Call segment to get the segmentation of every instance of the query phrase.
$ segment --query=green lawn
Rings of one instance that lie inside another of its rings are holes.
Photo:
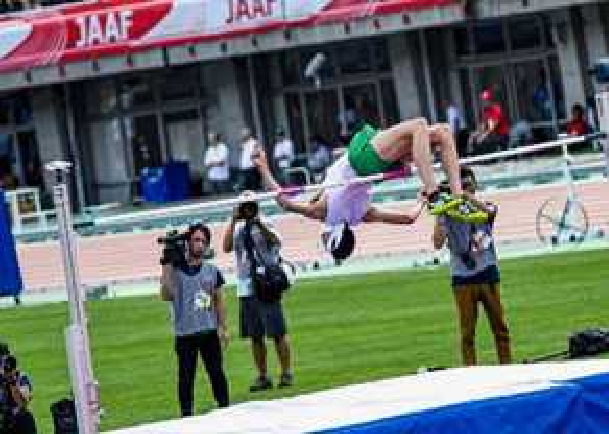
[[[293,344],[296,383],[294,388],[252,396],[247,389],[255,374],[246,342],[234,338],[227,351],[225,364],[233,402],[292,395],[360,382],[412,373],[420,366],[454,366],[459,364],[455,313],[446,268],[426,271],[406,271],[317,280],[301,281],[285,299]],[[153,297],[98,301],[89,303],[90,331],[95,375],[100,382],[104,410],[103,429],[109,429],[175,417],[178,413],[176,393],[176,367],[168,305]],[[569,333],[584,327],[609,325],[609,250],[506,261],[502,262],[503,296],[512,333],[515,358],[519,360],[565,348]],[[67,323],[67,304],[60,303],[51,305],[0,310],[0,339],[8,341],[20,360],[22,368],[31,374],[36,388],[32,407],[42,433],[52,433],[49,404],[69,393],[63,330]],[[479,358],[482,363],[495,363],[495,355],[487,324],[484,319],[480,324],[478,340]],[[202,412],[214,406],[206,378],[200,370],[197,389],[197,411]],[[231,331],[237,336],[236,300],[232,288],[228,299]],[[277,372],[275,356],[271,359],[271,372]]]

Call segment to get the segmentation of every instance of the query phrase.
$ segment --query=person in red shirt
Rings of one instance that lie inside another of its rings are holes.
[[[572,117],[567,126],[567,133],[570,135],[579,136],[587,134],[589,131],[589,127],[584,116],[584,107],[580,104],[574,104],[572,108]]]
[[[493,93],[489,90],[485,90],[480,94],[480,98],[483,102],[482,121],[478,130],[471,135],[468,141],[468,149],[471,154],[481,154],[503,150],[505,149],[508,142],[510,127],[507,119],[500,104],[494,101]]]

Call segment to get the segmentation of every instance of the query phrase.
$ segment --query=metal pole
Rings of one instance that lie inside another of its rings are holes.
[[[596,99],[599,124],[599,128],[600,132],[604,133],[609,134],[609,91],[605,90],[603,91],[599,91],[596,95]],[[601,141],[604,149],[606,164],[606,171],[605,176],[609,181],[609,138],[605,138]]]
[[[78,427],[78,432],[82,434],[98,434],[100,427],[99,417],[100,413],[98,384],[93,378],[87,327],[87,320],[83,297],[84,289],[80,282],[77,260],[77,248],[70,207],[66,177],[72,164],[58,161],[46,164],[46,169],[52,172],[55,176],[53,193],[58,223],[58,234],[67,290],[70,316],[70,324],[66,329],[66,342],[70,372],[76,407]]]

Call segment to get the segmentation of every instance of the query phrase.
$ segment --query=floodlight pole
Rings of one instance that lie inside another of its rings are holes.
[[[58,234],[63,263],[70,314],[70,323],[66,329],[66,344],[69,368],[76,408],[78,428],[79,434],[98,434],[100,430],[100,417],[99,386],[93,376],[87,327],[87,320],[84,302],[84,289],[80,281],[77,260],[77,250],[76,237],[74,231],[66,178],[70,170],[71,163],[60,161],[55,161],[45,165],[46,169],[54,174],[53,198],[57,216]]]

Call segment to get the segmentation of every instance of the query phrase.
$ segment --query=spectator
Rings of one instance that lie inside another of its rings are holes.
[[[278,167],[280,176],[283,183],[289,183],[289,174],[288,170],[292,165],[295,157],[294,152],[294,146],[292,140],[285,136],[285,132],[281,127],[276,131],[277,141],[274,147],[274,152],[273,154],[276,166]]]
[[[186,235],[187,246],[186,259],[167,248],[163,251],[161,283],[161,300],[172,302],[175,338],[175,349],[178,360],[178,394],[182,417],[193,415],[193,405],[197,355],[200,353],[211,383],[213,395],[219,407],[229,406],[229,397],[228,384],[222,366],[222,353],[221,340],[226,344],[229,338],[226,322],[225,309],[221,288],[224,283],[223,276],[215,266],[202,261],[211,241],[211,232],[205,225],[197,224],[190,227]]]
[[[589,127],[585,117],[585,112],[583,106],[580,104],[574,104],[572,108],[572,116],[567,125],[567,134],[577,136],[585,135],[590,131]]]
[[[510,131],[509,148],[514,148],[531,144],[533,140],[533,133],[532,128],[529,122],[523,119],[515,123]]]
[[[453,293],[458,311],[461,334],[461,348],[464,365],[476,365],[475,333],[478,303],[483,305],[491,326],[500,364],[511,363],[510,337],[508,327],[504,319],[499,287],[500,278],[497,257],[493,237],[493,224],[498,209],[495,205],[481,202],[475,199],[476,181],[473,171],[465,166],[461,168],[461,177],[464,191],[469,203],[488,214],[490,219],[486,222],[478,224],[458,222],[446,216],[438,216],[433,235],[433,242],[436,249],[442,248],[447,241],[450,257]]]
[[[261,259],[262,263],[278,262],[280,242],[279,237],[268,226],[260,220],[257,203],[249,200],[246,193],[243,203],[236,208],[224,235],[223,248],[226,253],[234,252],[238,278],[237,293],[239,299],[240,321],[240,329],[241,337],[250,339],[253,357],[258,373],[258,377],[250,388],[251,393],[272,388],[273,384],[267,370],[267,350],[265,342],[265,335],[273,338],[281,369],[281,375],[278,387],[292,386],[293,376],[291,368],[291,352],[287,334],[287,328],[282,306],[281,300],[268,303],[257,300],[252,283],[252,266],[248,253],[248,243]]]
[[[445,110],[445,118],[447,122],[450,126],[452,132],[455,137],[457,137],[462,129],[465,127],[461,113],[458,107],[452,102],[444,99],[441,103],[442,108]]]
[[[24,434],[36,434],[37,431],[34,417],[28,409],[28,405],[32,398],[32,382],[26,374],[18,370],[18,366],[17,359],[11,354],[7,345],[0,342],[0,433],[5,434],[15,433]]]
[[[212,194],[220,194],[228,191],[229,171],[229,160],[228,149],[225,143],[222,142],[219,134],[212,132],[208,136],[208,146],[205,155],[204,162],[207,178],[210,188]]]
[[[321,136],[317,135],[311,139],[309,152],[307,160],[307,165],[315,181],[318,182],[324,178],[326,169],[331,164],[332,156],[332,152],[329,145],[327,143]]]
[[[260,187],[260,176],[252,160],[252,156],[255,152],[258,144],[248,128],[244,128],[242,131],[241,151],[239,168],[240,172],[240,185],[241,189],[250,190],[258,190]]]
[[[483,112],[482,121],[478,130],[470,136],[468,147],[471,154],[481,154],[500,151],[505,149],[508,143],[509,137],[509,124],[504,114],[500,104],[494,101],[493,93],[489,90],[484,90],[480,95],[483,107]]]

